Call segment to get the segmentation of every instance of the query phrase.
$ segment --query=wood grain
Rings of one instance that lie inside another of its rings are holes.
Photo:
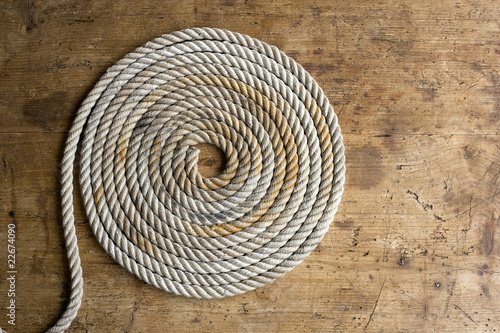
[[[109,66],[139,45],[162,34],[194,26],[221,27],[247,34],[277,46],[298,61],[315,77],[335,107],[345,137],[347,177],[343,199],[331,228],[317,249],[300,266],[272,284],[244,295],[218,300],[197,300],[171,295],[143,283],[113,261],[95,239],[89,227],[79,195],[75,198],[77,230],[84,271],[85,287],[83,305],[69,332],[362,332],[500,332],[500,269],[499,265],[500,187],[500,74],[500,7],[496,1],[421,1],[412,3],[397,1],[295,1],[287,0],[233,1],[229,0],[127,1],[30,1],[0,1],[0,292],[0,327],[10,332],[42,332],[51,326],[62,312],[69,296],[69,277],[60,222],[59,169],[65,137],[79,104]],[[7,224],[15,223],[17,231],[16,327],[7,324]],[[223,169],[223,155],[212,148],[204,147],[198,167],[209,176]]]

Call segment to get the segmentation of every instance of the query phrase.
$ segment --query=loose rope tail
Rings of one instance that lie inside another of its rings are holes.
[[[63,227],[71,274],[71,292],[70,301],[63,315],[48,332],[62,332],[69,327],[82,302],[83,281],[73,213],[73,172],[77,146],[81,141],[80,180],[86,212],[96,238],[113,259],[142,280],[166,291],[191,297],[214,298],[235,295],[269,284],[295,267],[317,246],[327,231],[340,202],[345,176],[344,147],[336,115],[320,87],[301,66],[274,47],[247,36],[221,29],[195,28],[164,35],[138,48],[111,67],[91,91],[79,110],[67,140],[62,166],[62,207]],[[221,175],[211,178],[200,176],[198,168],[198,143],[210,143],[220,148],[227,156],[226,168]]]
[[[61,317],[47,332],[53,333],[64,332],[70,325],[76,316],[81,304],[83,293],[83,282],[81,262],[78,249],[74,217],[73,192],[73,176],[74,162],[78,144],[82,130],[85,124],[89,112],[85,112],[89,97],[84,102],[78,113],[70,132],[67,140],[62,163],[62,177],[61,181],[62,185],[61,193],[62,199],[62,207],[63,229],[69,264],[71,279],[71,286],[70,301]]]

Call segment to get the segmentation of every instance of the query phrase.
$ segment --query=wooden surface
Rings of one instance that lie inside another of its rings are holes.
[[[499,1],[269,1],[151,1],[86,1],[0,1],[0,326],[10,332],[42,332],[58,319],[68,299],[69,279],[60,221],[59,170],[63,143],[78,105],[109,66],[136,47],[164,33],[195,26],[222,27],[256,37],[279,48],[302,64],[317,80],[333,104],[343,130],[347,162],[347,177],[344,196],[334,222],[321,244],[302,264],[273,284],[243,295],[219,300],[198,300],[175,296],[145,284],[114,262],[98,244],[91,232],[78,195],[76,201],[77,231],[83,264],[85,284],[83,304],[70,332],[500,332],[500,150],[500,26]],[[17,233],[16,327],[7,324],[7,225],[15,222]],[[221,167],[220,155],[207,151],[200,162],[208,174]]]

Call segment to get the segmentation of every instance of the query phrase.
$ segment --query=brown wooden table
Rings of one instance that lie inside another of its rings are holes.
[[[318,248],[303,263],[275,283],[240,296],[214,300],[190,299],[169,294],[143,283],[113,261],[94,238],[82,208],[82,198],[76,197],[77,232],[84,270],[85,286],[83,304],[70,332],[500,332],[500,159],[500,3],[496,1],[271,1],[152,1],[85,1],[0,1],[0,326],[10,332],[43,332],[60,316],[69,296],[69,278],[61,224],[59,171],[64,140],[78,106],[106,69],[134,48],[162,34],[194,26],[220,27],[244,33],[275,45],[302,64],[322,86],[338,114],[346,148],[347,176],[344,196],[335,220]],[[8,325],[7,267],[8,224],[16,225],[16,326]],[[208,149],[200,162],[205,173],[216,172],[221,166],[221,156]]]

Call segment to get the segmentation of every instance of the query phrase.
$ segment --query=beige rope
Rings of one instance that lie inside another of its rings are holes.
[[[71,324],[81,304],[83,284],[73,213],[73,169],[78,142],[82,141],[80,177],[86,211],[92,228],[100,244],[121,265],[144,281],[169,292],[192,297],[209,298],[235,295],[269,284],[299,264],[320,242],[333,218],[341,198],[344,180],[344,149],[336,115],[320,87],[303,68],[276,48],[244,35],[218,29],[196,28],[165,35],[138,48],[111,67],[89,94],[79,110],[68,138],[62,166],[62,200],[64,232],[70,265],[72,288],[70,302],[62,317],[48,332],[62,332]],[[220,176],[208,179],[200,175],[197,169],[198,143],[210,143],[220,148],[227,155],[227,167]]]

